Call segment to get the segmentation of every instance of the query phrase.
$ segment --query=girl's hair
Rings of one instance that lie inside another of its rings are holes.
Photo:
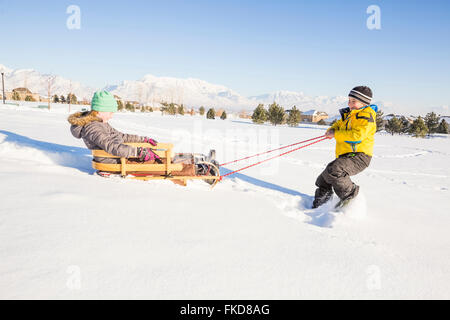
[[[91,115],[95,117],[98,116],[98,111],[93,110],[89,112],[89,115]]]

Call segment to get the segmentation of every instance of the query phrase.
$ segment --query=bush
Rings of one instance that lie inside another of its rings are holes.
[[[200,115],[204,115],[205,113],[205,109],[202,105],[199,109],[199,111]]]
[[[25,101],[34,102],[36,101],[32,96],[28,95],[27,95],[25,99]]]
[[[322,119],[318,121],[317,124],[320,125],[327,125],[327,124],[324,119]]]
[[[178,114],[183,115],[184,115],[184,107],[185,106],[182,105],[178,106],[177,111]]]
[[[223,111],[222,116],[221,114],[220,119],[225,120],[227,117],[227,115],[225,111]]]

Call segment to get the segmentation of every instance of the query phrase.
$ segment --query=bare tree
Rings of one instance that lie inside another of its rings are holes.
[[[48,101],[48,107],[49,111],[51,107],[51,99],[53,88],[54,85],[56,80],[56,76],[52,75],[49,75],[46,81],[47,85]]]

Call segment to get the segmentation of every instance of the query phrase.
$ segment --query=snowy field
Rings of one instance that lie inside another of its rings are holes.
[[[334,141],[328,140],[226,178],[213,189],[201,181],[190,182],[185,188],[166,181],[142,182],[93,176],[90,153],[81,141],[72,137],[67,120],[67,106],[55,106],[51,111],[28,107],[0,106],[0,299],[69,298],[223,299],[388,298],[450,299],[450,140],[446,135],[423,139],[377,133],[374,157],[370,167],[353,180],[362,187],[360,197],[344,212],[333,212],[330,205],[314,211],[310,209],[315,188],[315,179],[334,157]],[[111,122],[114,127],[124,132],[150,136],[161,142],[174,142],[176,152],[206,152],[216,148],[218,160],[224,162],[324,134],[326,127],[302,124],[296,128],[255,125],[242,119],[208,120],[197,116],[173,117],[153,113],[143,114],[117,113]],[[245,162],[224,167],[223,173],[253,163]]]

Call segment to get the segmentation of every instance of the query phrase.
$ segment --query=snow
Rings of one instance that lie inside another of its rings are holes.
[[[377,133],[375,155],[369,168],[353,179],[361,187],[360,196],[344,210],[337,212],[332,208],[337,199],[316,210],[309,209],[313,199],[315,178],[334,157],[334,143],[328,140],[226,178],[213,189],[201,181],[189,182],[188,187],[181,187],[167,181],[143,182],[94,176],[89,150],[69,133],[67,106],[54,104],[51,111],[28,106],[0,106],[0,182],[2,199],[0,209],[0,298],[63,298],[231,299],[372,298],[379,299],[418,298],[450,299],[450,236],[448,230],[450,223],[449,179],[450,141],[446,134],[423,139]],[[117,113],[111,122],[114,127],[125,132],[150,136],[162,142],[173,142],[177,152],[207,152],[215,147],[220,163],[324,134],[327,127],[303,124],[295,128],[283,126],[255,125],[246,120],[207,120],[198,116],[162,116],[159,112],[149,113]],[[224,167],[223,174],[252,162]]]

